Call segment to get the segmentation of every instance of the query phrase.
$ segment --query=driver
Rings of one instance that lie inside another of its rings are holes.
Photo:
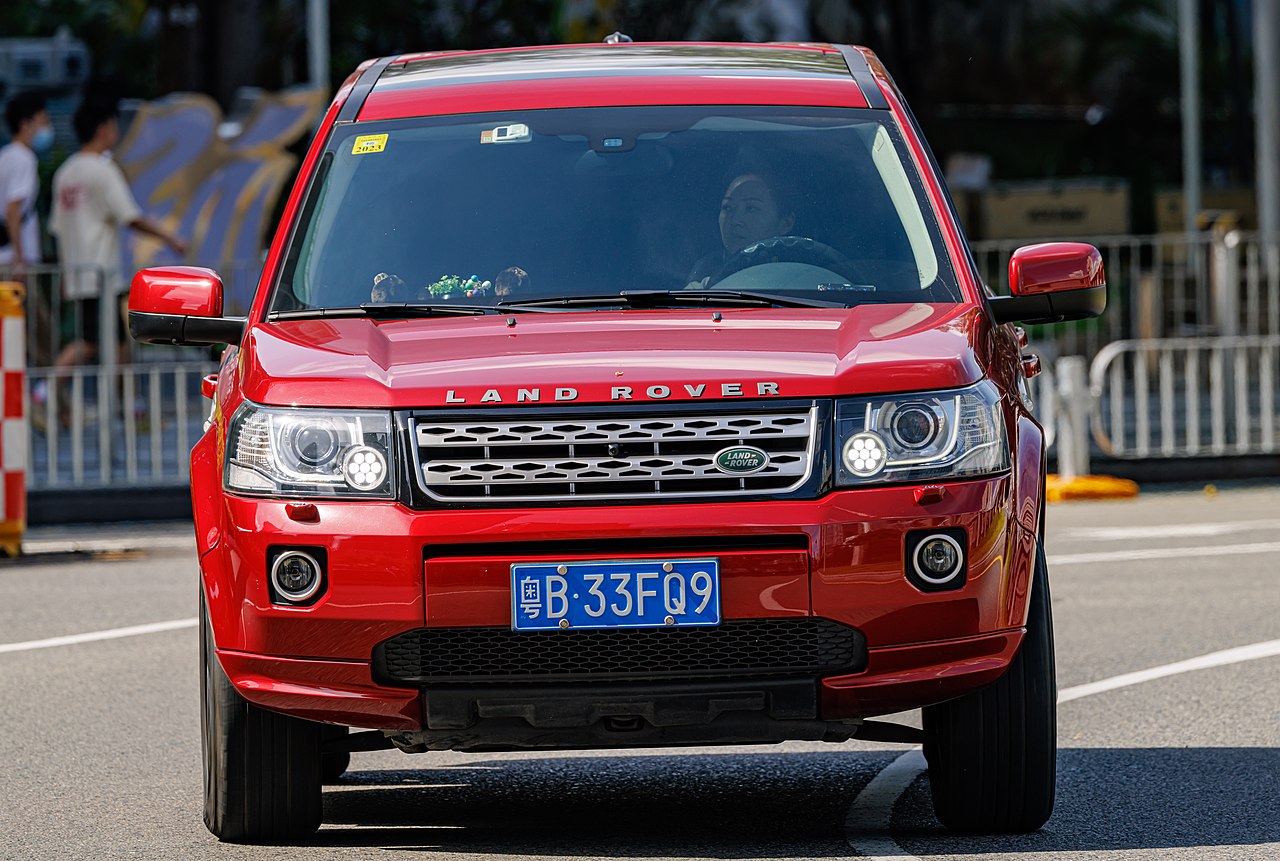
[[[789,235],[795,225],[796,215],[794,210],[783,202],[779,183],[762,173],[743,173],[731,181],[725,191],[720,204],[719,226],[723,250],[706,255],[695,264],[686,289],[705,288],[731,256],[752,244],[776,236]]]

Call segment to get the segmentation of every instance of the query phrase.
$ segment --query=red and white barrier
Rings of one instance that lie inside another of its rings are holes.
[[[25,319],[23,304],[23,285],[12,282],[0,282],[0,551],[10,556],[19,556],[26,523],[26,477],[28,466],[28,429],[25,410],[26,380]]]

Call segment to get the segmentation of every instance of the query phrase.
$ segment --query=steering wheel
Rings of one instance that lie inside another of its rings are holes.
[[[753,243],[731,255],[722,266],[707,282],[708,287],[739,271],[756,266],[773,263],[804,263],[831,270],[844,277],[850,268],[850,261],[845,255],[828,245],[808,237],[793,235],[773,237]]]

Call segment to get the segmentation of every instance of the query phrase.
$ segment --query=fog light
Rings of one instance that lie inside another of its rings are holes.
[[[271,573],[272,584],[279,595],[288,601],[298,603],[306,601],[315,595],[321,584],[321,575],[319,563],[309,554],[299,551],[289,551],[279,555],[272,566]]]
[[[916,575],[928,583],[935,585],[941,585],[949,582],[960,572],[963,559],[963,551],[959,543],[949,535],[935,534],[925,538],[917,544],[913,556],[913,564]]]

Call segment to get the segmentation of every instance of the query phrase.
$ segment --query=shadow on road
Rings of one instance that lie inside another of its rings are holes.
[[[354,771],[325,793],[325,827],[314,841],[320,845],[376,847],[391,850],[582,857],[834,858],[850,856],[842,823],[852,799],[895,753],[835,750],[828,752],[770,752],[754,754],[573,757],[509,760],[499,755],[480,756],[455,767],[431,767],[430,755],[420,757],[423,771]],[[905,849],[924,857],[991,853],[1003,858],[1025,853],[1060,853],[1068,859],[1083,851],[1257,845],[1280,839],[1280,749],[1068,749],[1060,751],[1058,804],[1052,821],[1037,835],[957,837],[942,830],[932,817],[926,778],[918,779],[898,803],[893,835]]]
[[[1141,748],[1133,749],[1060,749],[1057,805],[1049,823],[1037,834],[995,837],[957,836],[948,833],[931,817],[927,779],[919,778],[899,803],[894,821],[895,839],[907,850],[922,857],[993,854],[1016,857],[1019,853],[1061,853],[1065,859],[1084,851],[1241,846],[1251,846],[1280,841],[1280,748]]]
[[[478,756],[463,767],[411,771],[347,773],[342,787],[325,793],[325,826],[316,839],[322,845],[364,846],[505,855],[750,858],[763,857],[848,857],[841,824],[850,800],[895,754],[832,750],[828,753],[787,753],[578,757],[513,760],[491,755]],[[426,767],[430,754],[418,757]]]

